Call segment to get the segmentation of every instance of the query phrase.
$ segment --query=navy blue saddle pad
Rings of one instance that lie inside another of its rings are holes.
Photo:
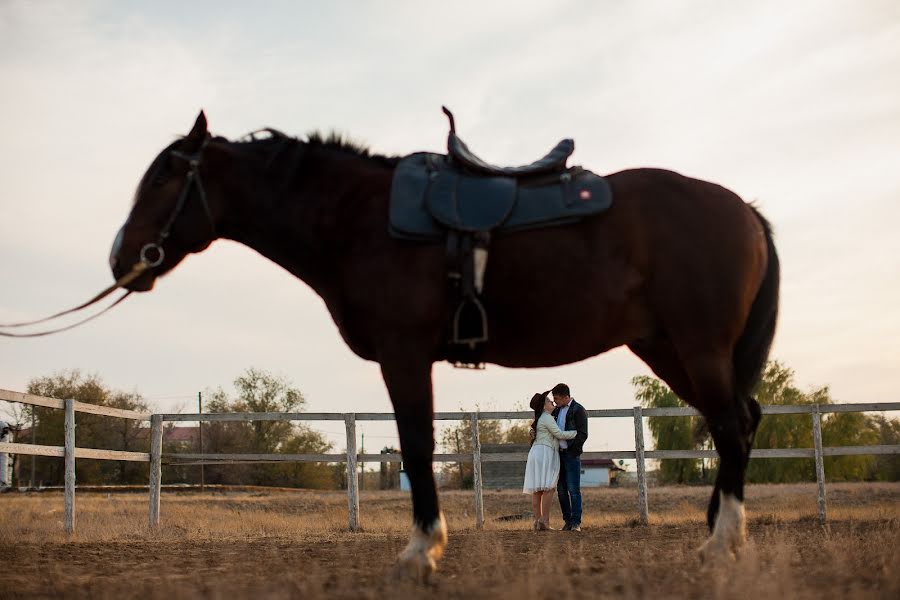
[[[429,241],[443,238],[448,229],[463,232],[488,231],[492,232],[515,231],[571,223],[606,210],[612,203],[611,190],[605,179],[589,171],[578,168],[531,177],[483,176],[461,168],[450,158],[444,155],[422,152],[404,157],[396,168],[392,184],[390,203],[390,234],[399,239]]]

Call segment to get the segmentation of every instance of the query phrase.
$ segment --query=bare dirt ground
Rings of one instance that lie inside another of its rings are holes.
[[[450,530],[450,546],[431,585],[422,586],[389,577],[394,558],[406,543],[409,529],[408,494],[397,492],[364,492],[361,501],[362,533],[347,532],[347,497],[341,492],[277,491],[163,494],[160,531],[147,530],[147,494],[78,494],[76,501],[76,535],[69,539],[62,531],[62,496],[57,493],[0,495],[0,552],[3,568],[0,598],[319,598],[552,598],[556,600],[590,597],[663,598],[900,598],[900,484],[829,484],[828,491],[829,526],[823,529],[816,521],[815,485],[750,486],[746,495],[751,541],[737,562],[703,566],[694,552],[707,535],[703,517],[709,488],[656,488],[650,494],[651,525],[636,525],[636,489],[594,489],[585,491],[585,527],[582,533],[530,532],[527,521],[504,521],[496,518],[528,511],[528,498],[514,492],[485,492],[486,528],[475,531],[472,492],[445,492],[442,496]]]

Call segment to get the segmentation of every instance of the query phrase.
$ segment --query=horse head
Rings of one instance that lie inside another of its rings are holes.
[[[158,278],[176,267],[188,254],[203,251],[216,237],[214,216],[211,210],[202,178],[204,153],[210,138],[205,115],[201,110],[189,134],[172,143],[155,158],[139,183],[131,212],[115,238],[110,256],[110,267],[117,280],[131,273],[138,275],[123,286],[132,291],[150,291]]]

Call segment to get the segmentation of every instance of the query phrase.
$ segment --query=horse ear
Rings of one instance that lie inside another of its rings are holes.
[[[208,134],[208,129],[207,120],[204,111],[201,110],[190,132],[186,137],[187,140],[201,142]]]

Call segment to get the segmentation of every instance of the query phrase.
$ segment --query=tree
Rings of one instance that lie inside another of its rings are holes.
[[[900,436],[900,422],[882,417],[873,417],[860,413],[824,413],[821,420],[823,446],[895,444]],[[819,387],[803,393],[794,383],[794,371],[777,361],[769,361],[754,394],[761,405],[827,405],[833,403],[828,386]],[[762,417],[754,442],[754,448],[813,448],[812,419],[809,414],[769,414]],[[824,468],[828,480],[865,480],[876,479],[897,480],[900,475],[900,460],[895,456],[835,456],[825,457]],[[649,425],[657,449],[695,449],[709,443],[708,436],[698,434],[703,430],[700,419],[689,417],[649,417]],[[815,465],[813,460],[806,458],[751,459],[745,476],[748,482],[784,483],[815,480]],[[659,380],[652,377],[635,377],[632,382],[637,388],[636,397],[644,407],[685,406],[683,402]],[[683,483],[710,479],[702,473],[703,462],[677,459],[661,461],[660,474],[661,481]]]
[[[831,403],[827,386],[804,393],[794,385],[794,371],[777,361],[770,361],[766,366],[756,391],[757,401],[762,405],[807,405]],[[755,437],[754,448],[813,448],[812,420],[809,414],[763,415]],[[746,481],[751,482],[784,483],[815,480],[815,461],[804,458],[759,459],[753,461],[751,452],[751,460],[747,468]]]
[[[204,425],[204,452],[210,453],[287,454],[318,454],[325,453],[333,447],[323,436],[304,425],[289,421],[215,422]],[[207,405],[208,411],[216,413],[237,412],[301,412],[306,402],[302,394],[286,379],[272,375],[260,369],[249,368],[233,382],[236,394],[233,398],[220,388],[213,392]],[[324,465],[316,463],[277,463],[258,465],[213,465],[206,468],[206,479],[211,483],[225,483],[309,487],[332,487],[333,473]]]
[[[900,481],[900,456],[896,455],[881,455],[874,457],[872,468],[872,479],[886,481]],[[883,445],[900,445],[900,420],[887,418],[883,413],[871,417],[873,426],[877,430],[879,437],[878,444]]]
[[[702,434],[702,420],[697,417],[649,417],[648,422],[649,428],[654,440],[654,448],[661,450],[686,450],[695,449],[703,443]],[[681,399],[658,379],[647,376],[638,376],[631,380],[636,389],[635,396],[643,407],[650,408],[683,407],[687,406]],[[669,459],[660,461],[659,476],[661,483],[697,483],[704,480],[705,472],[702,462],[698,459]]]
[[[29,394],[61,399],[69,399],[99,405],[145,412],[149,412],[149,405],[138,393],[114,390],[106,386],[97,375],[86,375],[76,369],[31,379],[27,387]],[[130,420],[76,412],[76,443],[77,447],[149,452],[149,429],[145,423]],[[79,460],[76,464],[76,479],[83,484],[133,484],[146,483],[148,476],[148,466],[141,463],[121,461]],[[64,410],[18,404],[16,419],[21,427],[31,427],[32,416],[35,424],[35,443],[41,445],[64,446]],[[36,483],[42,482],[46,485],[62,485],[64,481],[64,463],[62,459],[38,457],[35,463]],[[31,435],[19,441],[31,443]]]
[[[826,405],[834,403],[827,386],[814,388],[805,393],[794,385],[794,371],[776,361],[768,362],[757,392],[757,400],[764,405]],[[772,414],[762,418],[755,442],[754,448],[810,448],[814,446],[811,415],[807,414],[783,415]],[[873,445],[879,442],[880,437],[876,421],[863,413],[826,413],[821,416],[822,446]],[[753,482],[791,482],[815,480],[815,465],[813,460],[801,458],[751,460],[746,479]],[[836,481],[845,480],[865,480],[874,478],[875,456],[835,456],[824,458],[824,469],[827,479]]]
[[[487,420],[479,419],[478,424],[479,440],[481,444],[530,444],[529,430],[531,421],[521,421],[510,424],[500,420]],[[473,450],[472,430],[471,421],[467,419],[457,422],[443,430],[440,437],[440,445],[445,452],[453,454],[472,454]],[[472,462],[466,463],[445,463],[442,469],[448,487],[471,488],[473,484]]]

